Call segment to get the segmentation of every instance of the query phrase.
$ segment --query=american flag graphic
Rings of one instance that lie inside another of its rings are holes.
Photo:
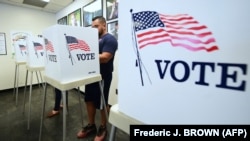
[[[40,51],[43,50],[43,46],[39,43],[37,42],[33,42],[34,47],[35,51],[39,51],[40,49]]]
[[[19,47],[21,51],[25,51],[26,50],[26,46],[24,45],[20,45],[19,43]]]
[[[82,40],[78,40],[78,39],[72,36],[66,36],[67,43],[69,47],[70,52],[71,51],[77,49],[83,50],[86,51],[90,51],[90,47],[89,46],[86,42]]]
[[[52,43],[50,43],[52,42],[47,39],[45,39],[45,47],[46,51],[54,52],[54,48]]]
[[[187,14],[169,15],[163,14],[153,11],[141,11],[143,12],[133,13],[132,18],[134,22],[134,29],[137,40],[139,49],[146,47],[145,46],[158,44],[164,42],[168,42],[174,47],[181,47],[187,49],[191,51],[197,51],[204,50],[208,52],[215,51],[213,50],[218,50],[218,46],[216,44],[215,39],[212,35],[212,32],[208,30],[206,26],[201,24],[191,16]]]

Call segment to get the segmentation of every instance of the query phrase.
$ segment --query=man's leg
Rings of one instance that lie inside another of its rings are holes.
[[[100,109],[101,119],[101,125],[99,126],[97,134],[95,138],[94,137],[94,141],[104,141],[107,135],[107,118],[106,111],[105,111],[106,109],[103,109],[101,111]],[[108,105],[107,108],[107,113],[109,110],[108,111],[109,107]]]
[[[107,117],[109,115],[106,115],[106,113],[105,109],[101,109],[103,110],[100,110],[101,116],[101,125],[106,126],[108,118],[107,120]],[[107,112],[107,114],[109,114],[109,108],[110,110],[109,106],[106,106]]]
[[[60,90],[56,88],[54,89],[55,93],[55,102],[53,110],[49,112],[47,116],[48,118],[53,117],[59,114],[60,105],[62,94]]]
[[[55,88],[55,102],[54,109],[53,110],[55,111],[59,111],[60,107],[61,100],[62,94],[62,93],[59,89]]]
[[[80,138],[84,138],[89,135],[94,134],[96,133],[97,129],[96,130],[95,119],[96,109],[94,103],[90,101],[86,101],[88,102],[84,102],[86,103],[86,107],[88,116],[88,120],[89,122],[87,126],[83,127],[83,129],[77,133],[77,137]]]
[[[88,115],[89,124],[95,124],[95,119],[96,109],[94,103],[89,101],[90,102],[86,102],[86,106]]]

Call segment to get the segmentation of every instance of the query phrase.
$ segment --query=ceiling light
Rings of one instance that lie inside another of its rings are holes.
[[[49,0],[43,0],[41,1],[47,2],[51,1]]]

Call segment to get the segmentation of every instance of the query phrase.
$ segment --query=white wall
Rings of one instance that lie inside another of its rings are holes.
[[[0,55],[0,90],[8,89],[13,88],[14,84],[15,68],[15,60],[13,59],[12,52],[13,48],[12,48],[10,36],[10,32],[14,30],[19,31],[30,31],[34,35],[42,34],[43,29],[54,24],[56,24],[56,18],[55,14],[45,12],[36,10],[13,6],[5,4],[0,4],[0,32],[4,32],[6,35],[6,37],[7,55]],[[21,65],[20,67],[19,76],[20,74],[19,82],[19,86],[24,86],[25,84],[26,69],[25,65]],[[36,83],[36,80],[32,82]]]

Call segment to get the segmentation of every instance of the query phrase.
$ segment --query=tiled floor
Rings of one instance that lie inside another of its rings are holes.
[[[31,111],[30,125],[30,129],[28,131],[28,105],[29,89],[27,86],[26,97],[26,103],[24,109],[24,88],[18,88],[18,102],[16,106],[15,102],[15,94],[13,94],[13,90],[8,90],[0,91],[0,141],[39,141],[39,135],[41,119],[42,108],[43,96],[43,91],[37,86],[33,86],[32,92]],[[89,137],[84,139],[77,139],[76,136],[77,132],[81,129],[82,125],[81,114],[79,103],[79,95],[76,90],[70,90],[68,98],[69,100],[69,110],[67,116],[67,128],[66,141],[93,141],[94,136]],[[41,141],[58,141],[62,140],[63,118],[62,110],[59,115],[55,117],[51,118],[44,118],[43,130],[42,135]],[[53,108],[54,102],[54,97],[53,88],[49,85],[47,88],[47,95],[45,109],[45,116]],[[129,135],[118,129],[117,130],[115,140],[118,141],[129,141]],[[85,104],[82,109],[83,109],[83,124],[86,125],[87,123],[87,117]],[[100,119],[99,111],[97,111],[96,123],[99,127],[99,117]],[[83,99],[83,94],[81,94],[81,99],[84,104]],[[110,130],[110,125],[108,125],[108,129]],[[109,136],[105,139],[108,140]]]

